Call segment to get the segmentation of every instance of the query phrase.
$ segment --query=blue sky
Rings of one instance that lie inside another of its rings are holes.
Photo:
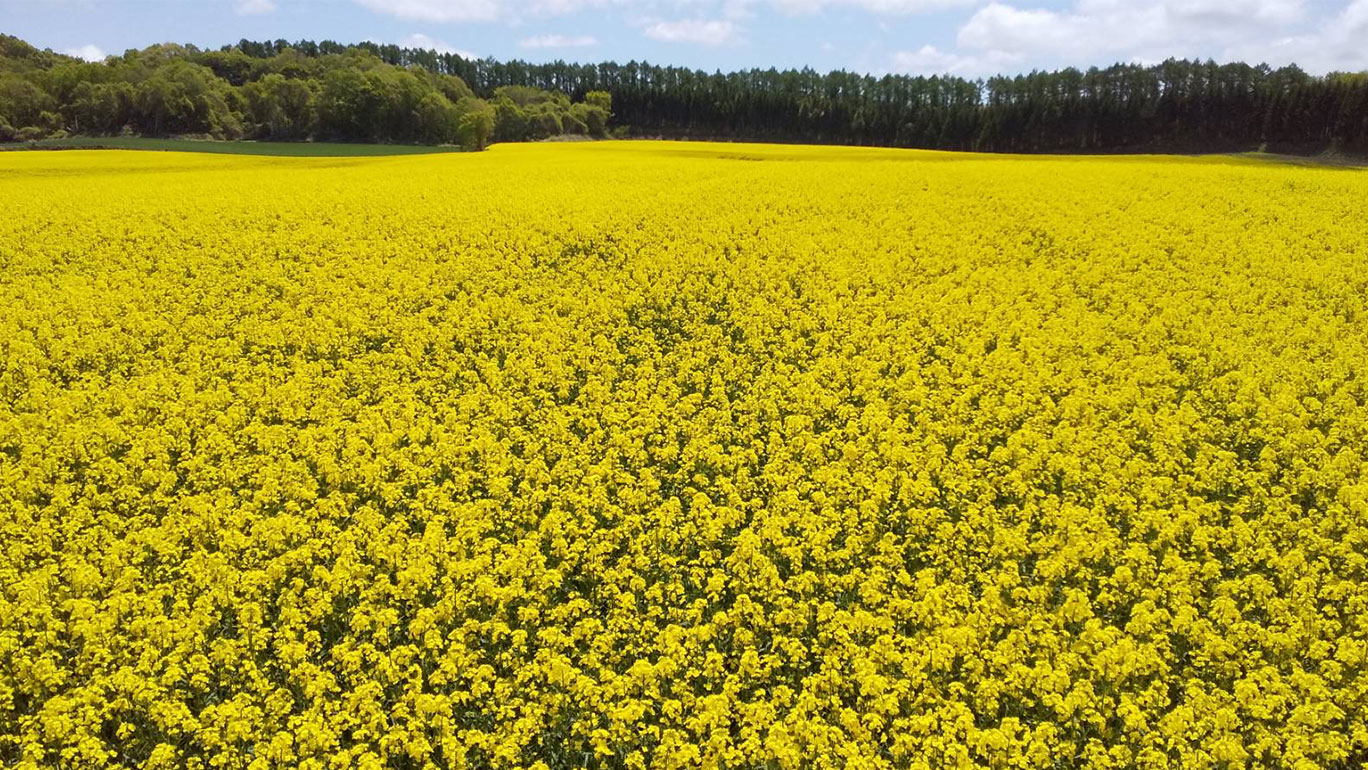
[[[36,45],[93,58],[159,42],[173,41],[214,48],[241,39],[330,39],[346,42],[368,39],[506,59],[599,61],[635,59],[714,70],[769,66],[928,74],[948,72],[972,77],[1070,65],[1083,67],[1122,61],[1153,62],[1172,56],[1300,65],[1313,72],[1368,69],[1368,0],[869,0],[0,0],[0,32],[18,35]]]

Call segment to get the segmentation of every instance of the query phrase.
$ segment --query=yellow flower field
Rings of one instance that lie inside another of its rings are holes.
[[[1167,768],[1354,768],[1368,759],[1368,173],[1229,159],[991,157],[873,149],[628,142],[497,146],[485,154],[306,159],[101,151],[0,153],[0,765],[19,768]]]

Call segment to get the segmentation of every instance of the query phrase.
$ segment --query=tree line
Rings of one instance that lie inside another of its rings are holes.
[[[0,35],[0,140],[27,140],[82,135],[204,136],[223,139],[306,140],[456,144],[479,150],[492,141],[523,141],[565,134],[604,135],[612,112],[610,95],[589,90],[573,100],[565,92],[512,84],[478,95],[458,76],[424,67],[386,62],[364,46],[340,47],[325,53],[312,46],[308,54],[285,46],[268,56],[250,56],[237,46],[212,51],[166,43],[90,62],[36,48],[15,37]]]
[[[1262,146],[1290,151],[1368,151],[1368,72],[1311,75],[1299,68],[1171,59],[1155,65],[1120,64],[1083,71],[1075,68],[972,80],[950,76],[871,75],[840,71],[754,69],[727,74],[633,62],[596,64],[504,62],[383,45],[365,44],[381,60],[457,75],[482,94],[513,83],[574,95],[593,90],[611,93],[616,120],[641,135],[733,138],[1010,152],[1247,150]],[[283,43],[244,43],[245,49],[265,54]]]
[[[562,133],[601,134],[610,129],[645,136],[720,138],[1015,152],[1205,151],[1267,149],[1294,152],[1330,150],[1368,152],[1368,73],[1308,74],[1299,68],[1173,59],[1150,66],[1127,64],[1084,70],[1072,68],[974,80],[948,76],[869,75],[838,71],[756,69],[725,73],[631,62],[599,64],[504,62],[392,45],[302,41],[243,41],[212,52],[164,44],[87,65],[10,40],[0,44],[0,56],[34,63],[27,69],[0,64],[0,130],[34,130],[172,132],[291,138],[345,138],[372,141],[435,141],[457,135],[461,142],[481,147],[485,141],[515,141]],[[203,108],[172,113],[188,94],[206,94]],[[22,56],[6,53],[22,45]]]

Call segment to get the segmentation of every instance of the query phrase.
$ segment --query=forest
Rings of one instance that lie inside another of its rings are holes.
[[[720,73],[634,62],[589,64],[476,60],[437,51],[367,43],[349,45],[328,41],[243,41],[214,51],[164,43],[92,63],[37,49],[13,37],[0,37],[0,138],[27,139],[74,134],[206,135],[223,138],[300,139],[461,144],[476,150],[493,141],[521,141],[563,134],[656,136],[1011,152],[1178,152],[1268,150],[1284,152],[1368,152],[1368,72],[1312,75],[1298,68],[1172,59],[1152,66],[1122,64],[1085,70],[1072,68],[982,79],[765,69]]]
[[[95,63],[39,49],[11,36],[0,36],[0,140],[32,140],[82,135],[200,136],[219,139],[303,140],[438,144],[459,144],[468,149],[481,149],[493,141],[524,141],[563,135],[604,136],[611,113],[610,96],[601,92],[582,93],[573,101],[565,92],[511,84],[477,95],[458,75],[384,61],[365,46],[352,46],[321,55],[314,46],[302,46],[310,55],[289,47],[272,48],[271,56],[247,56],[242,50],[263,51],[250,45],[211,51],[173,44],[160,44]]]

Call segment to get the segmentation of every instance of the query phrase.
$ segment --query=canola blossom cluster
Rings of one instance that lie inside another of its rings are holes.
[[[480,155],[305,159],[120,152],[4,153],[0,170],[0,765],[17,768],[278,769],[477,768],[1354,768],[1368,753],[1368,173],[1231,159],[981,157],[893,150],[629,142],[502,146]]]

